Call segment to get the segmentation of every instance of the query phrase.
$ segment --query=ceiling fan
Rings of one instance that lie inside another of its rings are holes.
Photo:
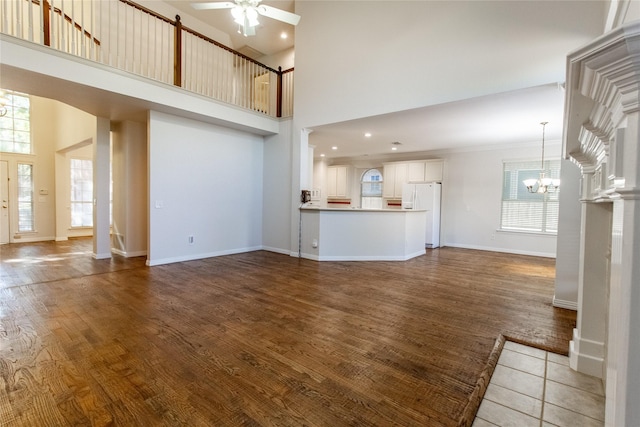
[[[235,21],[238,25],[238,32],[246,36],[251,36],[255,35],[255,27],[259,24],[258,19],[258,15],[264,16],[284,22],[296,26],[300,20],[300,16],[293,13],[266,5],[259,4],[261,0],[235,0],[235,2],[228,1],[220,2],[208,2],[192,3],[191,6],[195,9],[199,10],[222,9],[231,9],[231,13]]]

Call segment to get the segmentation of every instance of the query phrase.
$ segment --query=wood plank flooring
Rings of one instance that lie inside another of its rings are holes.
[[[406,262],[315,262],[262,251],[147,268],[142,259],[91,260],[85,239],[71,242],[3,246],[0,271],[0,424],[10,426],[65,425],[170,426],[441,426],[470,425],[477,405],[477,383],[484,375],[498,336],[566,354],[575,322],[575,312],[552,307],[555,260],[450,248],[439,248]]]

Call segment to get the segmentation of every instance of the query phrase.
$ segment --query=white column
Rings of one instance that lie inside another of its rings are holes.
[[[582,258],[583,293],[579,298],[578,335],[573,348],[579,356],[587,346],[583,344],[587,329],[585,323],[598,336],[601,332],[593,327],[591,320],[593,309],[601,310],[601,304],[593,299],[608,297],[607,336],[604,357],[606,361],[606,392],[605,425],[610,426],[640,426],[640,306],[640,62],[640,19],[618,27],[568,56],[564,153],[581,165],[589,190],[584,196],[589,200],[613,201],[611,216],[587,207],[587,224],[583,225],[582,248],[586,248]],[[602,245],[611,246],[609,294],[598,295],[588,276],[594,267],[596,276],[601,274],[606,265],[590,267],[589,263],[604,263],[590,247]],[[606,242],[598,240],[607,225],[596,223],[599,215],[602,223],[611,221],[610,237]],[[578,357],[577,368],[582,370]]]
[[[573,338],[570,344],[570,364],[571,368],[596,377],[604,378],[604,367],[606,332],[608,309],[609,266],[611,233],[611,220],[612,204],[608,202],[602,202],[584,201],[582,205],[580,256],[578,298],[578,308],[577,325],[573,332]]]
[[[93,221],[93,257],[97,259],[111,258],[110,229],[110,223],[109,219],[110,211],[110,195],[109,191],[110,185],[110,120],[106,118],[97,117],[96,134],[93,146],[93,194],[94,198]]]
[[[576,196],[579,192],[581,179],[581,173],[580,168],[568,160],[561,160],[561,190],[559,194],[559,219],[557,236],[555,292],[552,303],[556,307],[577,310],[578,306],[579,280],[580,263],[581,221],[582,204]]]
[[[606,426],[640,426],[640,229],[640,112],[636,111],[627,117],[627,126],[624,132],[624,156],[623,163],[625,183],[623,188],[619,189],[619,198],[614,201],[612,233],[611,280],[608,331],[608,343],[606,389]]]

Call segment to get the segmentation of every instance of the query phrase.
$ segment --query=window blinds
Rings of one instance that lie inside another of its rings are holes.
[[[541,162],[535,161],[523,161],[511,162],[504,162],[501,220],[501,229],[510,230],[549,233],[557,233],[559,207],[558,196],[559,189],[549,193],[540,194],[536,193],[529,193],[522,181],[529,178],[539,179]],[[560,160],[549,160],[544,162],[545,177],[556,179],[560,179]]]

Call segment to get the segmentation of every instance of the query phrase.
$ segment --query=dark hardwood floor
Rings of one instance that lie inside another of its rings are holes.
[[[426,255],[404,262],[315,262],[262,251],[147,268],[143,259],[92,260],[90,254],[90,240],[82,239],[69,242],[7,245],[0,247],[0,425],[13,426],[115,425],[120,426],[346,426],[438,426],[471,425],[499,336],[505,336],[512,340],[566,354],[576,313],[552,307],[555,260],[450,248],[430,249]]]

